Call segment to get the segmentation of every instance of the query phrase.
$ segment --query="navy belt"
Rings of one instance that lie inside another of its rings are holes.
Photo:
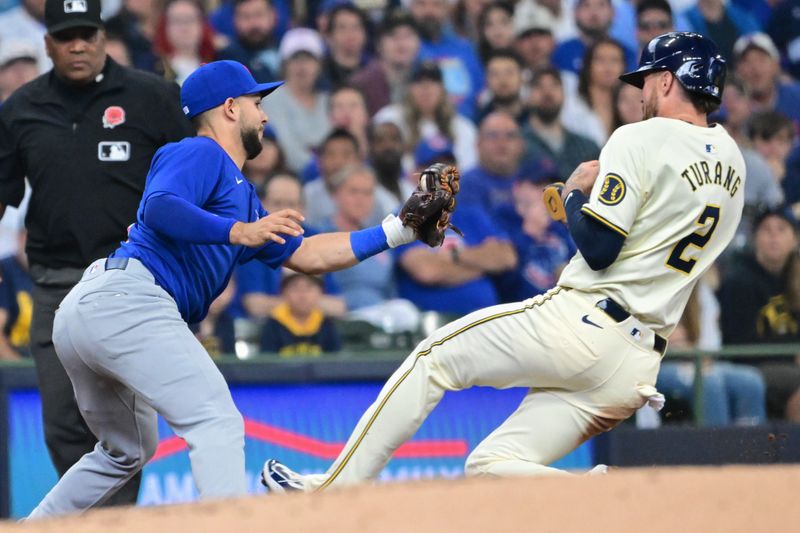
[[[605,312],[609,316],[618,323],[628,319],[631,315],[626,309],[609,297],[598,302],[597,302],[596,306]],[[653,349],[660,354],[663,355],[666,349],[667,343],[666,339],[657,334],[654,334],[654,344]]]
[[[120,270],[124,270],[128,267],[129,258],[125,257],[108,257],[105,262],[105,270],[112,270],[116,269]]]

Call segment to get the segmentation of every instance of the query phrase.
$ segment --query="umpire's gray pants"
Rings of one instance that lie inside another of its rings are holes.
[[[246,492],[244,461],[244,425],[222,375],[180,316],[176,304],[169,294],[156,284],[152,275],[139,261],[131,259],[125,269],[105,270],[105,260],[95,261],[61,304],[55,318],[53,340],[58,355],[73,385],[78,405],[89,427],[99,440],[94,450],[84,456],[67,472],[29,516],[35,518],[85,510],[102,503],[121,487],[153,456],[158,440],[156,412],[161,414],[177,434],[187,442],[193,475],[202,498],[238,496]]]

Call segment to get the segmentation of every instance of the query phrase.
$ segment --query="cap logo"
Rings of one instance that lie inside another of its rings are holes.
[[[84,13],[88,12],[87,0],[64,0],[64,13]]]

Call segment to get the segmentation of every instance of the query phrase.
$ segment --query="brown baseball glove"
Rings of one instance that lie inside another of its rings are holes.
[[[418,186],[401,209],[399,217],[403,224],[414,229],[418,239],[432,247],[440,246],[444,239],[444,235],[447,229],[451,228],[459,234],[463,236],[460,230],[451,223],[451,218],[456,206],[456,195],[459,190],[460,175],[458,169],[454,166],[438,163],[430,166],[421,173]]]

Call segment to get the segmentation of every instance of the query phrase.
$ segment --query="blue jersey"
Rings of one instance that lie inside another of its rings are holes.
[[[562,267],[568,263],[577,250],[565,224],[553,221],[539,238],[532,237],[523,231],[523,221],[512,207],[495,211],[493,219],[497,221],[500,228],[507,232],[518,256],[518,267],[512,271],[501,275],[495,280],[502,302],[520,301],[545,292],[555,286]]]
[[[290,257],[302,242],[302,236],[296,237],[284,236],[286,242],[282,245],[270,241],[259,249],[227,244],[202,244],[173,239],[147,226],[144,221],[144,209],[149,199],[162,195],[174,195],[214,215],[243,222],[253,222],[267,215],[258,198],[253,187],[244,177],[238,167],[215,141],[206,137],[194,137],[166,145],[157,151],[153,159],[137,214],[137,220],[130,230],[128,239],[111,257],[127,257],[139,259],[153,275],[157,283],[173,297],[182,316],[189,323],[199,322],[206,316],[210,303],[224,290],[236,265],[256,258],[272,267],[278,267]]]
[[[487,214],[492,213],[498,209],[505,208],[514,208],[513,187],[517,174],[505,176],[494,174],[478,166],[462,174],[459,198],[459,207],[468,205],[480,208]]]
[[[401,268],[398,268],[397,284],[399,296],[409,300],[422,310],[463,315],[473,311],[494,305],[499,302],[498,295],[490,277],[486,275],[459,285],[451,286],[426,286],[415,280]],[[486,213],[479,208],[459,205],[453,215],[452,222],[464,232],[463,239],[449,228],[446,233],[443,247],[477,246],[489,238],[508,240],[507,236],[498,229]],[[424,244],[416,241],[399,247],[394,250],[399,260],[409,250]]]

